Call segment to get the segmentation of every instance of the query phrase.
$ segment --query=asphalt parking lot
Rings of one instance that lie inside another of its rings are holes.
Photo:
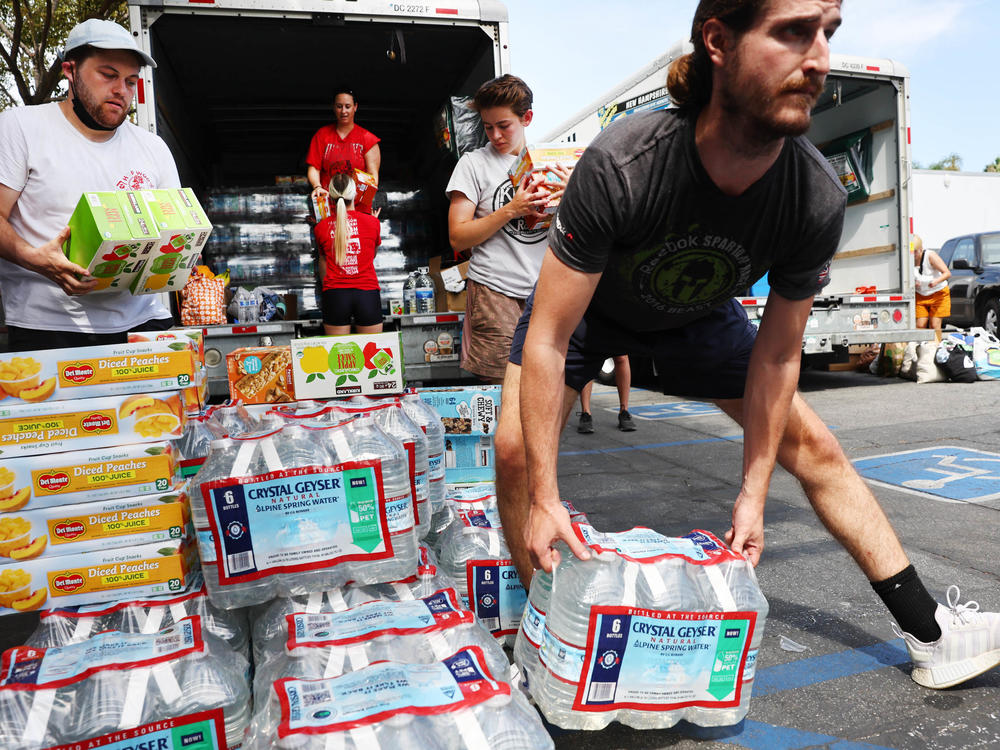
[[[683,724],[669,730],[640,732],[614,723],[600,733],[552,731],[558,748],[785,748],[984,748],[1000,746],[1000,668],[951,689],[933,692],[911,682],[906,648],[894,633],[886,610],[854,563],[820,525],[796,481],[780,468],[773,478],[765,519],[765,552],[756,573],[770,606],[749,716],[738,727],[709,731]],[[951,583],[961,587],[961,601],[977,600],[982,610],[1000,611],[1000,442],[997,438],[1000,382],[920,384],[856,373],[804,371],[799,385],[803,395],[836,434],[849,457],[869,479],[929,591],[942,602]],[[743,441],[738,427],[711,405],[684,401],[643,390],[633,390],[631,407],[639,429],[627,434],[616,429],[617,396],[613,388],[597,387],[594,392],[595,434],[577,435],[575,414],[562,437],[559,471],[562,496],[586,512],[595,527],[607,532],[646,525],[672,537],[702,527],[722,537],[739,484]]]

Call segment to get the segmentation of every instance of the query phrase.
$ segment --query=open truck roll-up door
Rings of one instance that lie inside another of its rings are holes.
[[[130,25],[140,45],[157,59],[157,69],[143,68],[137,100],[138,124],[162,136],[174,155],[183,182],[202,196],[224,189],[244,190],[273,185],[277,175],[305,175],[305,155],[314,132],[332,121],[332,89],[345,84],[356,92],[359,104],[357,123],[381,138],[380,192],[384,206],[381,214],[384,256],[378,269],[384,300],[399,297],[408,270],[427,265],[429,258],[449,252],[444,191],[455,160],[441,145],[434,125],[451,96],[471,96],[481,83],[509,70],[506,7],[493,0],[448,0],[432,4],[355,0],[129,0]],[[210,371],[213,393],[224,393],[224,353],[257,342],[257,333],[242,333],[244,326],[226,326],[207,330],[209,347],[214,341],[221,363]],[[275,344],[318,329],[315,291],[307,290],[298,307],[313,319],[268,324],[268,335]],[[407,363],[407,378],[418,380],[461,376],[456,362],[451,373],[442,362],[431,368]],[[297,283],[312,284],[303,262]],[[247,211],[246,222],[275,221]],[[403,211],[395,209],[392,198],[409,202]],[[386,267],[388,256],[399,259],[396,266]],[[267,286],[266,272],[255,283]],[[287,285],[289,279],[277,279],[273,285]]]

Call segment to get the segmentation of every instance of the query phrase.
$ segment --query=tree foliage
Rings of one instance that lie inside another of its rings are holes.
[[[962,157],[955,153],[952,153],[942,159],[929,165],[928,169],[935,170],[960,171],[962,166]]]
[[[0,103],[0,110],[19,104],[41,104],[57,98],[61,81],[61,72],[58,54],[70,29],[78,23],[89,18],[109,19],[127,26],[127,6],[125,0],[3,0],[0,4]]]
[[[992,163],[988,164],[984,167],[984,172],[1000,172],[1000,157],[997,157]]]

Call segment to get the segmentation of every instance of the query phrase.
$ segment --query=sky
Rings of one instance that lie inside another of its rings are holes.
[[[1000,86],[994,77],[1000,74],[1000,0],[843,0],[843,24],[833,38],[831,48],[835,53],[895,59],[910,69],[911,149],[915,166],[925,167],[956,152],[962,159],[962,170],[979,172],[1000,155]],[[511,69],[528,82],[534,93],[534,119],[528,138],[540,139],[666,52],[675,42],[688,37],[697,0],[502,0],[508,9]]]

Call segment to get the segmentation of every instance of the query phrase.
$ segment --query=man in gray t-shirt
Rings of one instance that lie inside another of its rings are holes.
[[[496,441],[497,485],[503,526],[514,562],[527,586],[534,566],[549,570],[559,561],[552,545],[562,539],[579,558],[589,557],[560,501],[557,474],[558,437],[581,386],[594,377],[607,355],[641,353],[653,358],[666,393],[710,399],[744,427],[742,481],[725,541],[756,565],[763,549],[764,507],[776,461],[798,478],[820,520],[853,557],[901,627],[914,665],[912,678],[924,687],[941,688],[960,683],[1000,663],[1000,614],[975,612],[949,599],[949,607],[937,604],[922,584],[881,508],[825,425],[796,392],[802,337],[815,294],[824,286],[843,223],[847,195],[822,157],[803,137],[829,70],[829,40],[841,22],[841,0],[700,0],[692,28],[694,52],[674,62],[667,83],[677,110],[630,117],[606,130],[584,153],[566,190],[552,229],[538,284],[514,333]],[[769,271],[771,290],[758,333],[733,297]]]

